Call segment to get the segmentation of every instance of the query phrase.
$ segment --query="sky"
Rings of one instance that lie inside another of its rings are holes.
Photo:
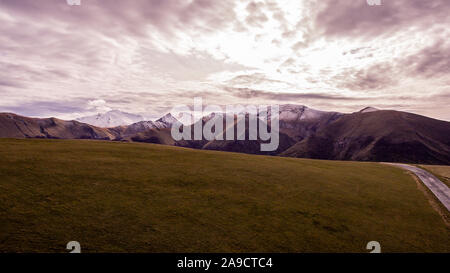
[[[381,5],[368,5],[367,0],[329,0],[311,1],[289,0],[243,1],[189,0],[136,0],[132,1],[96,0],[81,0],[81,5],[68,5],[65,0],[0,0],[0,112],[9,112],[36,117],[55,117],[71,119],[116,109],[145,116],[150,119],[162,116],[174,106],[180,104],[192,105],[194,97],[201,97],[204,104],[299,104],[325,111],[355,112],[367,106],[411,112],[450,121],[450,0],[381,0]]]

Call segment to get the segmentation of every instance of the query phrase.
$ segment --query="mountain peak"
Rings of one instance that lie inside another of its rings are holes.
[[[171,113],[167,113],[167,114],[155,121],[156,126],[159,128],[168,128],[172,127],[173,124],[178,121]]]
[[[313,109],[308,107],[304,105],[286,104],[284,105],[280,105],[279,110],[279,119],[284,121],[307,120],[315,120],[319,119],[325,115],[327,115],[331,112],[327,112]]]
[[[367,107],[366,107],[363,109],[358,112],[360,113],[365,113],[378,111],[380,110],[374,107],[369,106]]]
[[[172,123],[177,121],[175,117],[170,113],[167,113],[167,114],[157,120],[157,121],[164,122]]]
[[[112,110],[105,113],[99,113],[95,115],[82,117],[76,119],[77,121],[100,127],[106,128],[119,126],[128,125],[144,120],[144,118],[140,115],[133,114],[125,112],[118,110]]]
[[[303,110],[307,108],[309,108],[308,107],[304,105],[288,104],[284,104],[279,106],[280,110],[281,111],[296,111]]]

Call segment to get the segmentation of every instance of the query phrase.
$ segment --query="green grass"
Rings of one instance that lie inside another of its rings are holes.
[[[232,153],[194,150],[161,145],[74,140],[23,140],[1,139],[0,144],[0,252],[66,252],[65,246],[68,241],[79,241],[83,252],[367,252],[365,247],[368,241],[380,241],[383,252],[450,252],[450,231],[430,205],[412,178],[400,169],[375,163],[324,161],[249,155]]]

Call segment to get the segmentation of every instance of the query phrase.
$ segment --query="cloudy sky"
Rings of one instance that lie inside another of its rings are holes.
[[[352,112],[368,106],[412,112],[450,121],[450,0],[382,0],[381,6],[369,6],[366,0],[331,0],[309,1],[292,0],[240,1],[222,0],[135,0],[131,1],[95,0],[81,0],[81,6],[69,6],[65,0],[0,0],[0,112],[9,112],[38,117],[54,116],[69,119],[115,109],[141,114],[153,118],[163,114],[176,104],[192,104],[192,97],[202,97],[205,104],[237,104],[288,103],[305,105],[322,110]]]

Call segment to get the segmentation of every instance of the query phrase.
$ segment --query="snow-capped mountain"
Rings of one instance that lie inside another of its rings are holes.
[[[143,120],[145,119],[140,115],[133,114],[124,112],[117,110],[113,110],[102,114],[100,113],[96,115],[83,117],[76,119],[77,121],[85,123],[99,127],[107,128],[125,125],[129,125]]]
[[[282,121],[290,122],[304,120],[316,120],[328,115],[331,113],[337,113],[335,112],[331,112],[316,110],[303,105],[286,104],[284,105],[279,105],[279,120]],[[219,113],[213,113],[206,115],[202,118],[205,122],[211,119]],[[267,116],[270,120],[272,108],[268,106],[268,114]],[[246,114],[249,113],[245,110],[237,114]],[[226,113],[221,113],[225,119]]]
[[[124,112],[117,110],[113,110],[102,114],[78,118],[77,121],[104,128],[109,128],[121,126],[129,126],[126,130],[128,132],[141,132],[150,129],[155,129],[171,128],[175,122],[180,121],[186,125],[192,124],[188,121],[193,119],[192,113],[179,113],[180,119],[176,119],[170,112],[155,121],[146,121],[143,116]],[[290,123],[305,120],[318,120],[334,112],[319,111],[302,105],[285,104],[287,105],[279,105],[279,119],[281,122]],[[203,122],[206,122],[218,114],[213,112],[206,115],[202,118]],[[270,106],[268,109],[268,118],[270,121],[271,111]],[[228,113],[221,113],[224,119]],[[244,110],[241,114],[248,112]]]
[[[139,121],[131,124],[127,126],[123,126],[112,128],[112,129],[116,131],[123,137],[127,137],[131,136],[148,131],[152,129],[158,129],[171,128],[173,124],[178,120],[169,113],[155,121]]]
[[[284,104],[279,106],[279,120],[288,122],[304,120],[316,120],[335,112],[322,111],[313,109],[303,105]],[[268,120],[271,116],[271,108],[268,108]]]
[[[174,123],[178,121],[175,117],[173,117],[171,113],[169,113],[167,114],[154,122],[155,127],[162,129],[160,128],[171,128]]]
[[[157,127],[153,121],[139,121],[139,122],[131,124],[132,125],[127,126],[129,130],[130,129],[136,131],[144,131],[148,129],[157,128]]]

